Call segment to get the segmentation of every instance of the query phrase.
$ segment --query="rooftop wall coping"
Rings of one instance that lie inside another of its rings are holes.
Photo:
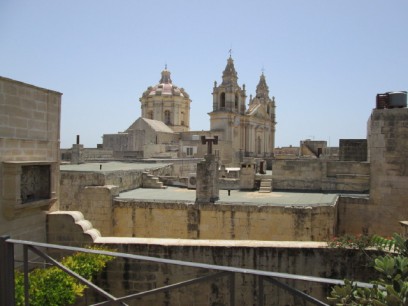
[[[152,238],[119,237],[99,237],[93,242],[103,244],[142,244],[151,245],[174,246],[191,246],[200,247],[204,246],[217,247],[250,247],[257,248],[261,247],[268,248],[292,248],[296,249],[307,248],[327,248],[327,242],[301,241],[303,242],[293,241],[270,241],[248,240],[218,240],[174,239]]]
[[[34,89],[44,91],[48,93],[54,93],[59,95],[63,95],[63,94],[57,91],[52,90],[40,87],[30,84],[19,81],[18,81],[8,78],[0,76],[0,80],[4,81],[21,85],[28,87],[30,87]]]

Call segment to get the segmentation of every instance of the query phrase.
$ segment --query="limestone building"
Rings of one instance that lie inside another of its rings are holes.
[[[185,157],[203,157],[206,151],[200,140],[200,136],[218,136],[219,143],[215,151],[223,165],[238,165],[246,157],[253,157],[265,159],[270,159],[273,155],[275,135],[275,99],[269,97],[269,89],[264,74],[261,75],[254,97],[250,96],[248,108],[246,104],[246,95],[245,84],[241,88],[238,84],[238,78],[231,55],[223,72],[221,85],[214,84],[212,110],[209,114],[211,127],[209,131],[190,131],[190,98],[185,90],[174,85],[171,79],[171,74],[167,67],[162,71],[159,83],[154,86],[149,86],[140,99],[141,105],[141,117],[124,132],[116,134],[104,134],[103,139],[103,148],[115,151],[113,156],[136,156],[145,158],[162,157],[180,158]],[[118,152],[127,152],[126,154],[118,154]],[[128,152],[138,152],[133,154]]]
[[[59,161],[61,93],[6,78],[0,76],[0,235],[9,235],[16,239],[31,240],[42,242],[46,242],[46,211],[57,210],[59,205]]]
[[[177,157],[179,135],[163,122],[161,121],[139,117],[127,130],[122,133],[116,134],[106,134],[103,136],[104,144],[104,148],[112,149],[117,152],[122,152],[124,156],[145,158],[158,157]],[[132,156],[131,152],[138,152],[138,154],[133,154]]]
[[[267,158],[272,157],[274,147],[275,131],[275,101],[269,97],[269,90],[263,72],[256,89],[256,94],[254,98],[250,97],[248,109],[246,107],[246,95],[245,84],[241,88],[238,84],[238,78],[232,57],[230,55],[222,77],[222,82],[219,86],[215,81],[213,91],[213,110],[210,114],[211,128],[211,133],[218,134],[223,144],[220,154],[221,160],[237,162],[242,161],[242,157],[254,157]]]

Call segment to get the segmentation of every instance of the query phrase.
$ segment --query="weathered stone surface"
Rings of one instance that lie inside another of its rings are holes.
[[[273,190],[303,190],[318,191],[341,192],[367,193],[369,189],[370,169],[370,165],[368,162],[344,161],[333,161],[321,159],[307,160],[275,160],[273,167]]]
[[[244,240],[213,240],[134,238],[101,237],[88,235],[89,228],[83,228],[80,224],[83,219],[78,217],[78,213],[68,212],[48,215],[48,224],[53,242],[79,246],[87,245],[91,240],[97,245],[102,245],[123,253],[209,264],[260,270],[339,279],[347,278],[363,281],[367,281],[373,278],[374,269],[370,268],[366,261],[367,257],[357,250],[337,249],[328,249],[326,242],[283,242]],[[164,286],[213,273],[207,270],[145,261],[125,259],[116,259],[108,264],[106,272],[99,276],[98,283],[112,294],[120,296]],[[137,303],[160,305],[208,305],[209,301],[222,305],[228,305],[230,293],[235,292],[235,300],[241,305],[251,305],[259,303],[259,278],[246,274],[237,273],[235,277],[235,291],[230,291],[228,277],[212,280],[172,291],[167,294],[160,294],[138,300]],[[301,301],[269,284],[265,284],[263,300],[268,305],[302,305]],[[290,285],[319,299],[325,300],[328,294],[326,286],[311,282],[289,281]],[[94,298],[89,294],[88,299]],[[213,209],[217,206],[210,205]]]
[[[30,240],[46,242],[45,211],[58,209],[59,180],[59,168],[57,164],[59,160],[59,138],[61,93],[2,77],[0,77],[0,235],[9,235],[14,239]],[[22,260],[22,248],[16,248],[16,260]]]
[[[213,203],[219,199],[219,189],[218,176],[219,178],[218,169],[218,163],[215,155],[206,155],[205,160],[197,164],[197,172],[196,203]]]
[[[113,215],[113,235],[117,237],[121,236],[130,237],[178,238],[185,239],[189,238],[196,239],[276,240],[283,241],[293,240],[304,241],[326,241],[334,236],[337,225],[337,205],[292,207],[276,206],[260,206],[240,204],[226,204],[218,203],[214,205],[207,204],[197,205],[191,202],[182,201],[126,200],[118,198],[114,200]]]

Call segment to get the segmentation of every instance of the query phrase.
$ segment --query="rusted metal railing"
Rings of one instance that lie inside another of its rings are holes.
[[[293,295],[302,299],[314,305],[329,305],[276,279],[287,279],[328,284],[331,285],[343,285],[344,281],[340,280],[317,277],[257,270],[184,261],[115,252],[74,247],[63,246],[59,245],[12,239],[7,236],[0,237],[0,306],[8,306],[15,305],[14,270],[14,245],[23,245],[23,260],[25,305],[29,305],[28,255],[28,250],[43,258],[46,262],[59,268],[93,290],[106,299],[106,301],[91,305],[126,305],[125,302],[140,298],[145,296],[152,295],[198,283],[212,280],[217,278],[228,277],[230,297],[229,302],[231,306],[235,305],[235,277],[236,273],[250,274],[258,277],[259,294],[258,305],[263,306],[264,286],[265,281],[271,283]],[[212,274],[149,290],[121,297],[116,297],[72,271],[40,249],[55,249],[72,252],[80,252],[112,256],[122,258],[138,260],[196,268],[206,269],[216,271]],[[356,282],[356,286],[372,288],[371,284]]]

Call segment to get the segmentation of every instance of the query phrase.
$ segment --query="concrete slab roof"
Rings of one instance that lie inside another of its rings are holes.
[[[135,170],[142,170],[162,167],[170,163],[134,163],[112,162],[106,162],[104,163],[94,163],[72,164],[60,164],[60,171],[67,171],[90,172],[106,172],[112,171]],[[99,168],[102,164],[102,169]]]
[[[220,200],[216,203],[229,204],[240,204],[262,206],[303,206],[330,206],[335,204],[338,197],[338,194],[311,193],[291,192],[282,192],[260,193],[257,191],[247,191],[231,190],[230,195],[228,195],[228,190],[220,190]],[[168,187],[165,189],[157,189],[141,188],[121,193],[119,196],[120,199],[156,200],[171,201],[186,201],[195,202],[196,196],[196,191],[191,189],[172,187]]]

